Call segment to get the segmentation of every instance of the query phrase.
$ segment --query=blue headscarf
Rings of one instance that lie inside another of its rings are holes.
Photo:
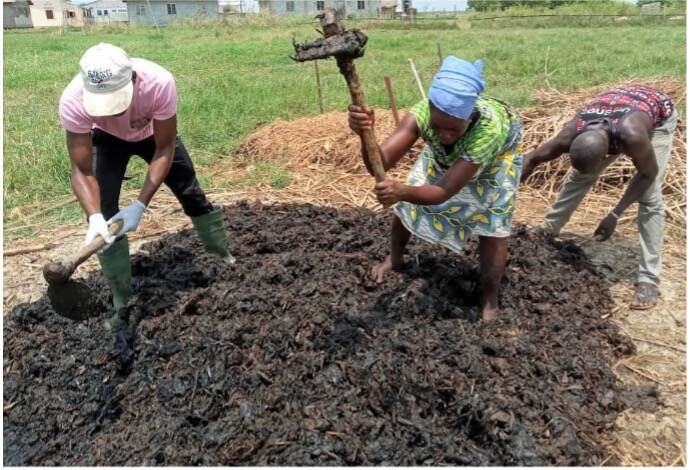
[[[471,116],[476,101],[479,95],[484,89],[485,84],[482,77],[483,61],[478,59],[474,64],[454,56],[448,56],[443,62],[438,73],[434,77],[428,95],[430,100],[436,108],[456,118],[467,119]]]

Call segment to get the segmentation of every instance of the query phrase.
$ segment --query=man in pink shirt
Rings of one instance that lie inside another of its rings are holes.
[[[115,313],[105,324],[113,331],[121,326],[118,313],[128,302],[132,295],[129,249],[126,233],[136,229],[147,206],[162,183],[169,187],[181,204],[186,215],[190,217],[207,251],[220,256],[229,262],[235,262],[227,247],[228,241],[221,208],[214,208],[199,185],[191,159],[177,134],[177,98],[175,82],[171,73],[155,63],[142,59],[130,59],[123,49],[103,42],[87,50],[80,61],[80,72],[65,89],[60,99],[59,115],[67,136],[67,146],[72,166],[71,181],[73,190],[88,217],[89,224],[83,243],[88,243],[101,234],[110,244],[98,256],[103,272],[112,290]],[[132,154],[140,156],[149,164],[148,174],[137,198],[123,209],[119,210],[119,196],[127,165]],[[108,225],[119,218],[125,223],[115,239],[108,234]]]

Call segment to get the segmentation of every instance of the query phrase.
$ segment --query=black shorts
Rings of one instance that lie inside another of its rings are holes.
[[[96,177],[100,186],[101,210],[106,220],[115,215],[119,210],[119,196],[127,165],[131,156],[138,155],[150,164],[155,152],[155,141],[153,136],[138,142],[128,142],[118,138],[99,129],[93,129],[92,134],[94,165]],[[185,214],[191,217],[207,214],[213,210],[213,206],[208,200],[197,179],[192,161],[181,140],[177,136],[176,141],[173,161],[169,172],[164,182],[171,190],[181,204]]]

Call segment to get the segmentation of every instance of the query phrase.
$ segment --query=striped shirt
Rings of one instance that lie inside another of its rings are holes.
[[[586,130],[588,125],[601,122],[607,124],[606,130],[609,136],[609,146],[608,153],[614,155],[622,153],[622,148],[620,138],[621,124],[626,116],[634,112],[643,112],[649,116],[653,123],[654,127],[659,127],[674,113],[674,104],[670,97],[659,91],[643,85],[631,85],[618,87],[597,97],[594,101],[577,112],[576,121],[576,130],[578,134]]]
[[[674,108],[673,100],[665,94],[650,87],[639,85],[618,87],[597,97],[593,102],[578,111],[576,127],[579,133],[590,123],[606,120],[616,129],[627,114],[637,111],[643,112],[649,116],[656,127],[660,126],[673,114]]]

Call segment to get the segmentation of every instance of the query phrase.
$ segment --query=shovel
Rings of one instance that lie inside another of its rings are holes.
[[[69,279],[76,269],[76,268],[96,252],[106,245],[105,240],[99,235],[88,244],[81,247],[77,253],[65,259],[46,263],[43,268],[43,275],[48,284],[48,296],[54,310],[60,315],[75,321],[80,321],[88,318],[97,305],[96,300],[92,294],[91,290],[85,283]],[[118,220],[109,225],[109,232],[113,237],[119,232],[123,225],[123,220]]]

